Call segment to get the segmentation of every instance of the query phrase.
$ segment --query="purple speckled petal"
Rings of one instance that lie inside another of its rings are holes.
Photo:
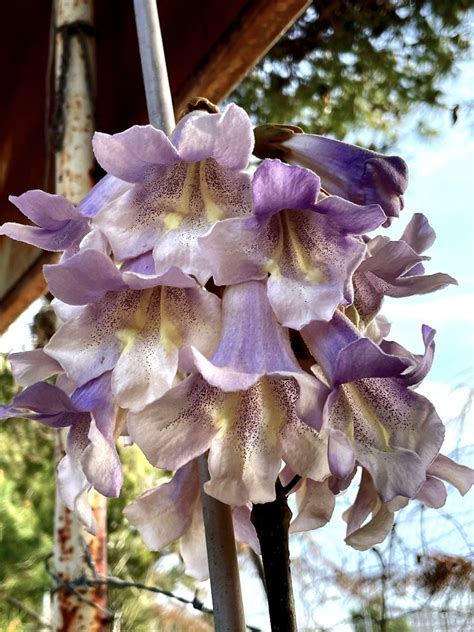
[[[112,389],[117,402],[121,407],[136,409],[160,397],[171,385],[175,377],[178,361],[178,348],[191,344],[204,353],[209,353],[215,346],[220,329],[220,302],[217,297],[199,288],[182,288],[160,287],[141,291],[129,290],[108,294],[100,300],[83,308],[79,313],[63,324],[47,345],[45,352],[60,362],[69,375],[79,386],[112,369]]]
[[[187,162],[197,162],[207,158],[213,158],[224,167],[232,169],[244,169],[247,165],[253,148],[254,140],[253,130],[251,122],[245,111],[234,104],[229,104],[222,113],[211,114],[201,111],[194,111],[182,118],[172,135],[171,139],[177,150],[181,159]]]
[[[288,159],[292,162],[311,169],[320,175],[322,186],[332,194],[343,197],[357,204],[379,204],[389,218],[385,224],[390,225],[390,218],[398,216],[403,207],[403,197],[408,181],[407,165],[401,158],[394,156],[387,157],[359,147],[321,136],[306,134],[296,134],[282,144],[289,152]]]
[[[250,214],[251,206],[250,175],[225,168],[212,159],[197,163],[179,163],[168,168],[156,167],[138,184],[122,196],[105,207],[95,218],[94,222],[105,233],[117,258],[121,260],[133,258],[154,249],[157,273],[163,273],[170,267],[176,266],[199,277],[204,274],[200,267],[208,268],[204,254],[199,247],[198,238],[204,235],[215,222],[222,219]]]
[[[290,526],[290,533],[302,532],[320,528],[330,521],[335,505],[335,497],[329,488],[327,482],[316,482],[306,478],[296,493],[298,512],[296,517],[292,522]]]
[[[443,480],[455,486],[462,495],[466,494],[474,484],[474,470],[466,466],[457,463],[444,455],[439,454],[430,465],[428,469],[428,474]]]
[[[170,165],[179,161],[179,156],[174,146],[164,133],[150,125],[140,126],[136,125],[125,131],[111,135],[98,132],[94,133],[93,142],[94,153],[98,162],[107,172],[120,179],[129,182],[136,182],[142,179],[145,173],[154,165]]]
[[[219,431],[213,439],[210,447],[208,463],[210,479],[204,486],[206,492],[225,503],[233,505],[244,505],[249,502],[258,503],[271,502],[275,497],[275,484],[281,465],[281,448],[279,438],[279,431],[286,422],[292,407],[291,401],[296,382],[272,378],[263,378],[247,391],[226,394],[221,406],[214,413],[214,424]]]
[[[132,440],[138,444],[149,461],[157,467],[174,470],[178,469],[207,450],[217,430],[213,420],[213,415],[217,403],[222,401],[223,395],[204,381],[201,376],[191,376],[168,391],[163,397],[137,412],[128,414],[127,427]]]
[[[413,498],[426,479],[426,470],[438,453],[444,437],[444,427],[431,403],[425,398],[401,385],[397,379],[385,378],[369,378],[338,387],[337,396],[333,397],[327,411],[327,420],[329,427],[345,432],[354,442],[354,450],[357,462],[369,471],[382,500],[386,503],[398,495]]]
[[[22,386],[28,386],[36,382],[47,378],[57,373],[61,373],[63,370],[60,364],[46,354],[43,349],[35,349],[30,351],[11,353],[8,358],[10,362],[13,374],[17,383]]]
[[[284,211],[271,219],[270,229],[280,236],[266,267],[270,274],[268,286],[269,299],[278,319],[283,325],[299,330],[313,320],[330,320],[339,303],[350,304],[352,300],[352,275],[358,266],[365,252],[365,246],[361,240],[353,236],[342,234],[338,226],[325,216],[311,211]],[[280,228],[276,229],[271,226],[276,222],[280,222]]]
[[[215,296],[199,288],[176,288],[162,287],[152,292],[145,310],[144,296],[141,300],[144,321],[141,325],[142,329],[134,333],[130,329],[124,337],[125,346],[118,360],[112,375],[112,388],[118,403],[123,407],[137,410],[160,397],[170,388],[175,377],[178,364],[178,349],[186,345],[191,345],[204,354],[209,354],[217,343],[220,330],[220,300]]]
[[[99,301],[108,291],[116,291],[127,288],[119,270],[108,256],[96,250],[86,249],[72,256],[62,263],[44,266],[43,271],[50,291],[55,297],[64,302],[73,305],[83,305]]]

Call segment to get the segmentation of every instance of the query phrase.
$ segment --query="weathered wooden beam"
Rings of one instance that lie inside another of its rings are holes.
[[[204,96],[214,102],[219,103],[233,90],[303,12],[310,5],[310,0],[256,0],[246,4],[237,19],[231,23],[216,45],[201,62],[187,82],[181,87],[174,99],[176,109],[181,109],[192,96]]]

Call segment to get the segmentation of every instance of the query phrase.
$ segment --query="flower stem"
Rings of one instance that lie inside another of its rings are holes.
[[[199,459],[199,465],[201,484],[201,494],[211,588],[216,632],[245,632],[245,622],[232,518],[231,507],[206,494],[202,486],[209,478],[207,455],[202,455]]]
[[[278,479],[276,485],[276,499],[272,502],[264,504],[253,504],[251,519],[256,529],[260,543],[267,591],[272,632],[296,632],[297,628],[292,585],[289,551],[289,527],[292,514],[287,502],[287,498],[283,487]]]

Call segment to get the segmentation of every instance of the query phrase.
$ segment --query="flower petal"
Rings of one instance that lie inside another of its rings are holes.
[[[151,125],[140,126],[136,125],[123,132],[112,135],[96,132],[93,138],[93,148],[95,156],[100,165],[108,172],[119,179],[129,182],[135,182],[141,179],[149,168],[154,165],[170,165],[178,162],[179,158],[177,151],[164,132],[155,128]]]
[[[226,394],[224,401],[214,415],[214,424],[219,431],[212,441],[209,453],[208,463],[210,479],[204,486],[205,492],[224,503],[240,506],[249,502],[258,503],[271,502],[275,497],[275,484],[281,465],[281,449],[278,434],[280,429],[286,422],[288,406],[287,398],[291,397],[282,380],[270,378],[262,378],[259,382],[246,391]]]
[[[204,523],[202,513],[202,509],[199,495],[198,501],[194,506],[191,523],[181,538],[179,550],[185,565],[186,573],[192,575],[197,581],[203,581],[209,578],[209,573],[207,553]]]
[[[331,402],[328,412],[328,422],[330,427],[338,429],[353,438],[355,455],[358,462],[370,472],[378,491],[384,502],[390,501],[396,496],[414,497],[426,478],[426,470],[438,453],[444,437],[444,427],[431,403],[423,397],[399,384],[396,379],[370,378],[339,387],[338,394]]]
[[[70,219],[80,219],[81,216],[79,212],[67,199],[60,195],[47,193],[41,190],[30,190],[18,196],[9,196],[9,201],[13,203],[21,212],[38,226],[50,230],[55,231],[61,229]]]
[[[122,486],[123,478],[119,457],[113,441],[108,441],[104,435],[97,427],[96,422],[92,419],[89,429],[88,435],[89,443],[82,454],[81,463],[85,475],[90,484],[100,493],[107,497],[118,497]]]
[[[69,509],[75,513],[89,532],[95,533],[97,527],[93,513],[87,498],[87,494],[90,488],[90,485],[83,472],[81,464],[81,458],[83,453],[89,442],[88,438],[89,422],[83,421],[72,426],[68,434],[66,445],[66,456],[58,463],[57,475],[58,489],[63,501]]]
[[[10,362],[13,374],[17,383],[22,386],[28,386],[38,381],[49,377],[55,374],[63,371],[61,365],[55,360],[46,354],[43,349],[34,349],[34,350],[9,354],[8,358]]]
[[[415,213],[407,225],[400,239],[408,244],[416,253],[420,254],[431,247],[434,243],[436,238],[436,233],[430,225],[427,218],[422,213]]]
[[[13,223],[5,223],[0,229],[0,235],[6,235],[15,240],[30,244],[51,252],[59,252],[67,249],[79,243],[89,229],[86,220],[68,220],[61,228],[53,230]]]
[[[316,482],[306,478],[297,492],[298,513],[296,517],[292,522],[290,526],[290,533],[303,532],[319,528],[328,523],[332,515],[335,505],[335,496],[328,487],[327,482]]]
[[[253,210],[254,215],[261,220],[267,218],[283,209],[298,209],[303,210],[313,208],[317,201],[320,187],[320,178],[307,169],[288,165],[277,159],[273,160],[267,159],[257,168],[254,174],[252,186]]]
[[[116,291],[127,288],[119,270],[109,257],[101,252],[90,249],[86,249],[72,256],[62,263],[43,266],[43,270],[50,292],[57,298],[66,303],[74,305],[85,305],[99,300],[109,291]]]
[[[438,509],[445,505],[447,494],[444,484],[439,480],[431,476],[427,476],[426,480],[417,493],[416,498],[426,506]]]
[[[295,134],[289,139],[283,142],[281,146],[290,151],[288,158],[292,162],[313,169],[321,178],[322,186],[333,195],[338,195],[358,204],[380,204],[388,217],[398,217],[400,211],[403,207],[403,195],[408,183],[408,171],[406,163],[397,156],[384,156],[360,147],[317,135],[303,134]],[[391,224],[388,219],[386,225]]]
[[[260,542],[259,542],[256,530],[251,520],[251,507],[246,505],[242,506],[236,507],[232,509],[232,516],[235,535],[237,540],[240,542],[248,544],[253,550],[253,551],[259,555],[261,554]]]
[[[190,527],[194,508],[199,499],[199,479],[195,462],[191,461],[177,471],[170,481],[147,491],[124,509],[124,515],[139,531],[146,545],[150,550],[159,551],[183,535]]]
[[[199,376],[191,376],[168,391],[165,395],[140,411],[130,413],[127,420],[127,427],[132,440],[138,444],[149,461],[157,467],[174,470],[178,469],[207,450],[217,429],[213,421],[214,408],[222,401],[222,395],[215,389],[211,387]]]
[[[427,472],[432,476],[439,478],[455,486],[462,495],[466,494],[474,484],[474,470],[466,466],[457,463],[444,455],[439,454],[430,465]]]
[[[222,113],[210,114],[200,111],[191,112],[179,122],[172,136],[172,142],[176,147],[181,159],[187,162],[196,162],[208,158],[213,158],[224,167],[232,169],[244,169],[247,165],[253,148],[254,138],[251,121],[245,111],[234,104],[229,104]]]
[[[113,200],[130,190],[132,184],[108,174],[96,184],[80,202],[79,209],[82,215],[86,217],[93,217],[105,206]]]
[[[132,258],[154,249],[157,273],[162,274],[170,267],[176,266],[201,278],[209,265],[197,241],[217,220],[249,214],[251,208],[250,175],[225,168],[212,159],[197,163],[180,162],[170,167],[156,167],[128,192],[102,209],[95,218],[95,223],[106,235],[117,258],[122,260]]]

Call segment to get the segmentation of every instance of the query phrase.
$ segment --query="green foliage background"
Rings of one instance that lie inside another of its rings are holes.
[[[454,123],[459,112],[466,113],[472,108],[472,103],[453,103],[442,82],[455,72],[461,60],[468,58],[472,33],[468,16],[474,5],[471,0],[314,0],[308,11],[272,49],[228,99],[238,103],[252,115],[257,123],[289,123],[300,125],[307,132],[332,135],[341,140],[364,130],[364,139],[370,130],[374,147],[383,148],[394,143],[399,137],[401,124],[412,111],[418,112],[415,125],[422,134],[432,134],[436,131],[429,122],[429,115],[433,108],[449,110]]]

